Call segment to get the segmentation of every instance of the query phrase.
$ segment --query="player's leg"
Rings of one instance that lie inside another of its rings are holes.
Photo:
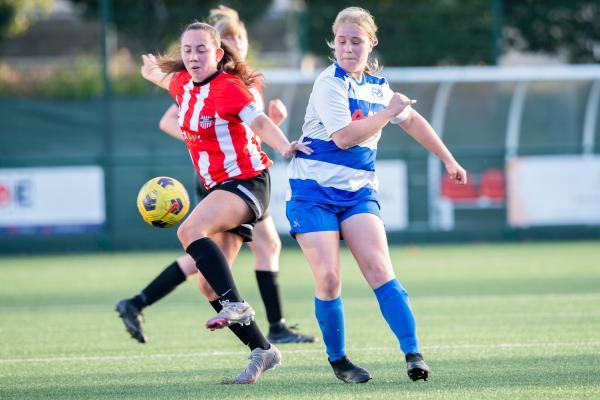
[[[233,265],[243,242],[243,237],[237,234],[229,232],[224,232],[213,235],[211,238],[218,246],[222,251],[229,265]],[[254,321],[247,325],[234,324],[229,326],[229,328],[243,344],[247,346],[252,350],[259,347],[267,347],[263,341],[264,337],[260,332],[256,333],[256,328]],[[220,298],[204,278],[202,274],[198,274],[198,287],[200,291],[207,299],[214,310],[218,313],[223,309]]]
[[[290,233],[296,238],[309,264],[315,283],[315,313],[322,335],[329,361],[336,377],[347,383],[356,383],[365,382],[372,378],[369,372],[351,363],[346,356],[345,345],[343,301],[341,295],[341,286],[339,248],[339,224],[335,210],[331,207],[311,202],[289,201],[286,204],[286,215],[290,223],[291,229]]]
[[[229,232],[222,232],[212,235],[210,238],[219,248],[222,252],[229,266],[233,265],[236,258],[243,243],[243,238],[236,234]],[[218,301],[219,297],[207,281],[202,274],[198,274],[197,279],[198,287],[201,293],[206,297],[209,302]],[[198,273],[198,269],[193,262],[193,266]]]
[[[238,254],[243,242],[243,237],[237,234],[230,232],[221,232],[210,237],[218,246],[222,251],[229,265],[233,264]],[[260,332],[256,332],[257,328],[254,321],[247,325],[234,324],[229,326],[230,330],[236,335],[241,342],[252,350],[261,347],[268,348],[268,344]],[[198,286],[200,291],[206,297],[213,308],[218,314],[223,308],[220,298],[204,278],[202,274],[198,274]]]
[[[255,272],[260,294],[264,304],[269,325],[269,333],[267,337],[271,343],[310,343],[315,341],[314,337],[296,332],[287,326],[284,317],[282,299],[278,280],[279,264],[281,248],[281,241],[275,227],[272,217],[267,214],[264,218],[258,221],[254,229],[252,242],[247,242],[255,258]]]
[[[245,201],[237,194],[223,190],[215,190],[196,206],[187,218],[180,226],[177,232],[179,239],[186,251],[195,261],[198,269],[209,284],[216,292],[224,303],[224,307],[216,318],[211,318],[207,323],[208,329],[220,329],[232,323],[249,323],[254,317],[254,311],[241,297],[236,286],[227,261],[222,251],[210,237],[218,233],[232,229],[253,218],[252,211]]]
[[[264,371],[274,368],[281,363],[281,355],[279,351],[276,347],[269,344],[258,327],[255,321],[251,321],[248,325],[236,324],[229,325],[229,328],[241,342],[250,349],[251,353],[249,357],[249,362],[243,371],[234,378],[233,383],[246,384],[255,382]],[[229,265],[233,265],[234,261],[238,254],[244,239],[252,237],[252,232],[243,227],[239,227],[229,231],[216,234],[211,237],[222,251]],[[201,274],[198,274],[198,285],[201,292],[206,296],[214,310],[218,313],[222,312],[223,306],[221,300]]]
[[[429,368],[423,360],[419,350],[419,345],[416,333],[415,319],[409,303],[408,294],[396,278],[393,270],[383,223],[378,214],[378,209],[368,209],[368,204],[364,210],[360,207],[354,210],[357,214],[348,213],[340,224],[345,242],[356,260],[362,273],[374,292],[379,303],[381,311],[386,321],[397,338],[406,357],[408,375],[412,380],[427,379]]]
[[[175,261],[169,265],[158,275],[138,294],[130,298],[120,300],[116,305],[115,309],[118,313],[131,337],[142,343],[147,343],[147,338],[143,331],[143,309],[151,305],[165,297],[188,278],[198,272],[195,263],[191,257],[187,254],[180,257]]]
[[[346,383],[362,383],[371,379],[370,373],[362,368],[353,364],[346,356],[345,345],[344,318],[343,303],[341,295],[341,276],[339,254],[339,233],[335,231],[325,231],[300,234],[295,235],[308,261],[316,284],[315,293],[315,314],[322,333],[323,340],[325,344],[328,359],[336,377]]]

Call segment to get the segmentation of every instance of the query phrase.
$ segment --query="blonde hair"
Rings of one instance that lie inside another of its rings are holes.
[[[244,23],[240,19],[237,10],[221,5],[218,7],[210,10],[208,21],[212,26],[214,26],[221,36],[236,36],[242,33],[247,36],[247,31]]]
[[[376,34],[378,28],[373,17],[367,10],[359,7],[347,7],[338,13],[332,27],[334,38],[339,27],[345,23],[351,23],[356,25],[368,38],[372,46],[374,47],[379,43]],[[378,72],[380,68],[377,58],[369,58],[363,72],[371,74]],[[326,42],[330,48],[335,49],[334,41]]]
[[[224,50],[224,56],[218,64],[217,68],[229,73],[237,76],[248,86],[254,85],[261,76],[250,68],[234,49],[222,41],[219,33],[217,29],[209,24],[196,21],[188,25],[183,31],[180,37],[186,32],[192,30],[203,30],[209,32],[214,46]],[[180,57],[170,56],[159,56],[157,64],[164,73],[172,73],[182,71],[186,69],[183,61]]]

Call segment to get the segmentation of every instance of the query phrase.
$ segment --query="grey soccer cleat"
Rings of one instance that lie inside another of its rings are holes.
[[[237,302],[231,302],[227,300],[223,300],[221,303],[223,307],[218,314],[208,320],[204,326],[210,330],[222,329],[230,325],[235,324],[248,325],[255,319],[255,312],[249,304],[245,301]]]
[[[407,373],[410,379],[414,381],[421,380],[421,379],[425,381],[427,380],[430,370],[429,366],[425,362],[421,354],[419,353],[408,353],[405,357],[407,364]]]
[[[270,369],[272,369],[281,364],[282,357],[280,351],[272,344],[269,349],[265,350],[257,348],[252,351],[248,357],[249,363],[243,371],[235,377],[232,383],[237,384],[250,384],[255,382],[260,377],[262,373]]]
[[[138,341],[140,343],[146,343],[147,340],[143,332],[143,314],[129,299],[123,299],[116,304],[115,311],[117,311],[127,330],[131,337]]]

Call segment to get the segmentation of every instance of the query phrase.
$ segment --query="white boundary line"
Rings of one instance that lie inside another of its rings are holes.
[[[145,360],[168,359],[202,357],[227,356],[245,355],[248,352],[238,351],[224,352],[216,351],[214,352],[198,352],[163,354],[145,354],[94,356],[50,357],[0,359],[0,364],[39,363],[56,363],[90,361],[110,361],[133,360]],[[543,348],[566,347],[600,347],[600,341],[596,342],[557,342],[517,343],[477,344],[437,345],[427,346],[423,346],[423,350],[452,350],[475,349],[505,349],[538,347]],[[357,348],[349,349],[349,352],[355,353],[400,351],[395,347],[368,347],[366,348]],[[298,354],[323,353],[325,349],[307,349],[283,350],[283,354]]]

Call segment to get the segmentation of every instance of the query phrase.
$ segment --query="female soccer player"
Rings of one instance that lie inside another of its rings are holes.
[[[279,256],[281,248],[281,243],[271,216],[265,212],[252,231],[250,226],[243,225],[232,230],[246,240],[253,239],[247,242],[255,258],[255,272],[260,294],[264,304],[269,325],[268,340],[272,343],[307,343],[314,342],[314,337],[295,332],[286,325],[278,282]],[[169,265],[147,286],[137,296],[119,301],[116,308],[130,335],[141,343],[146,343],[146,338],[143,331],[142,309],[161,299],[190,277],[197,274],[199,288],[208,299],[213,307],[220,309],[218,297],[197,269],[194,261],[187,253]],[[217,29],[223,41],[238,51],[241,58],[245,60],[248,50],[248,38],[244,23],[240,20],[237,12],[230,8],[221,6],[210,11],[209,23]],[[159,123],[161,129],[179,140],[183,139],[178,120],[179,108],[174,104],[164,114]],[[286,106],[277,98],[269,102],[268,116],[278,126],[287,116]],[[259,110],[263,110],[263,101],[260,89],[260,80],[256,80],[256,86],[249,87]],[[198,177],[194,183],[198,200],[205,198],[209,193]],[[220,234],[212,238],[219,246],[227,239],[228,234]],[[240,336],[242,329],[237,326],[231,326],[234,332],[244,343],[246,338]],[[230,264],[236,255],[225,255]]]
[[[256,75],[234,51],[221,41],[218,31],[209,24],[196,22],[187,26],[181,36],[181,59],[163,57],[156,59],[153,54],[143,55],[142,76],[170,93],[179,106],[179,126],[198,175],[210,193],[196,206],[176,232],[184,249],[195,260],[197,268],[220,298],[222,307],[218,314],[206,322],[207,329],[219,329],[234,324],[248,325],[251,353],[248,366],[234,379],[234,383],[252,383],[265,371],[278,365],[282,356],[274,345],[270,344],[253,321],[255,312],[242,298],[237,289],[225,254],[236,254],[242,243],[241,235],[231,235],[222,252],[210,237],[233,229],[243,224],[254,225],[267,208],[270,194],[270,183],[268,167],[273,163],[262,150],[255,134],[285,157],[291,156],[297,151],[312,153],[306,145],[288,141],[279,128],[257,108],[252,95],[246,88],[254,83]]]
[[[466,182],[466,172],[456,161],[426,120],[410,106],[414,101],[399,93],[393,93],[385,79],[372,75],[377,69],[376,61],[370,63],[369,56],[377,42],[375,21],[369,12],[357,7],[348,7],[338,14],[332,27],[334,38],[330,46],[334,50],[336,62],[323,71],[315,81],[307,109],[300,142],[309,143],[314,152],[310,154],[296,154],[289,167],[291,196],[286,205],[286,212],[291,228],[311,267],[315,282],[315,312],[323,337],[329,361],[337,378],[348,383],[365,382],[372,378],[368,371],[351,363],[346,357],[340,271],[339,240],[344,239],[366,280],[374,291],[384,318],[399,341],[407,363],[409,377],[413,380],[426,379],[430,370],[420,353],[414,319],[405,290],[396,279],[389,254],[386,235],[377,198],[377,179],[374,171],[376,147],[382,128],[390,122],[398,125],[427,149],[440,157],[451,177],[461,184]]]

